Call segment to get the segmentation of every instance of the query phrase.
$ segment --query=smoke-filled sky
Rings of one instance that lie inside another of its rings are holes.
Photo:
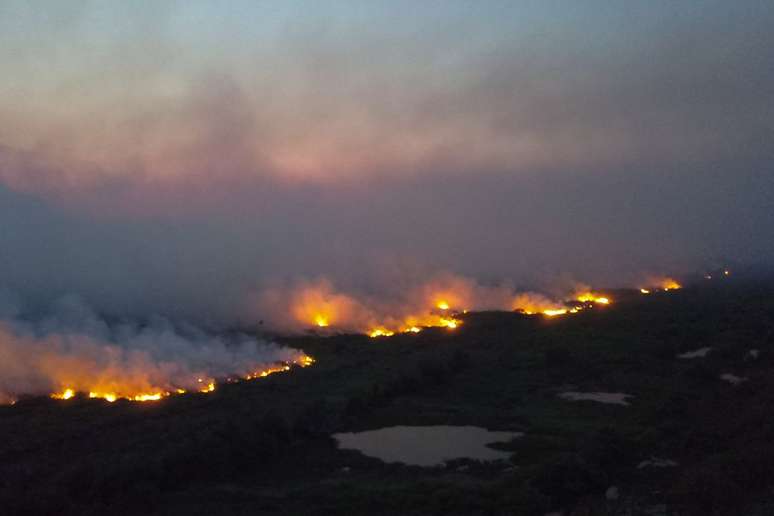
[[[373,292],[406,284],[431,272],[448,271],[486,283],[507,278],[526,288],[575,281],[612,285],[633,283],[645,275],[679,273],[724,263],[774,264],[774,3],[762,1],[411,1],[51,2],[3,0],[0,4],[0,284],[35,304],[75,294],[103,313],[158,314],[221,322],[263,316],[250,301],[287,283],[324,278],[343,288]]]

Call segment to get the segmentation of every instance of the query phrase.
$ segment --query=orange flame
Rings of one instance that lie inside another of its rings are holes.
[[[67,388],[62,391],[63,392],[57,393],[53,393],[50,397],[55,399],[59,399],[66,400],[73,398],[75,396],[75,392],[72,388]]]
[[[444,318],[440,318],[438,326],[445,327],[451,329],[456,329],[461,323],[462,322],[456,319]]]
[[[583,292],[575,294],[575,300],[580,302],[587,303],[601,304],[606,305],[611,304],[611,300],[608,296],[600,295],[596,294],[590,291]]]
[[[660,287],[665,291],[676,290],[682,288],[681,284],[674,280],[675,279],[667,278],[660,283]]]
[[[395,334],[394,332],[382,327],[371,330],[368,335],[373,338],[387,336],[391,336]]]
[[[674,279],[667,277],[656,277],[650,279],[645,287],[640,288],[639,291],[643,294],[649,294],[658,291],[667,291],[676,290],[682,288],[682,285]]]
[[[576,284],[573,294],[553,299],[534,292],[516,293],[509,285],[483,286],[468,278],[441,273],[414,284],[402,284],[391,292],[388,301],[373,295],[354,296],[337,291],[330,280],[302,281],[283,289],[271,289],[270,295],[259,295],[262,313],[278,313],[277,307],[285,309],[278,316],[281,328],[292,332],[307,329],[312,325],[319,327],[329,326],[340,331],[359,332],[374,338],[388,337],[401,333],[420,333],[424,328],[437,327],[452,329],[460,327],[461,321],[457,314],[467,313],[468,308],[478,310],[514,310],[525,314],[552,317],[578,313],[584,310],[613,304],[613,298],[603,292],[592,290],[588,285]],[[669,289],[677,288],[678,284],[674,282],[667,285]],[[653,292],[648,288],[642,288],[642,294]],[[291,319],[282,314],[291,314]]]
[[[130,393],[128,387],[122,388],[116,387],[116,390],[103,390],[98,388],[88,389],[88,397],[94,399],[102,399],[112,403],[120,399],[137,402],[158,401],[168,396],[185,394],[188,390],[181,388],[176,388],[172,391],[140,392]],[[286,372],[291,370],[291,363],[284,363],[245,375],[241,379],[247,381],[259,378],[263,378],[275,373]],[[67,400],[75,397],[78,391],[75,387],[67,387],[50,395],[52,399]],[[216,390],[216,381],[212,379],[199,378],[195,381],[200,385],[197,390],[201,393],[210,393]],[[307,355],[303,355],[292,363],[300,367],[309,367],[315,362],[313,358]]]

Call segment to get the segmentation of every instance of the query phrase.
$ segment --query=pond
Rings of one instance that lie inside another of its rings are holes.
[[[409,465],[426,466],[442,465],[448,459],[466,458],[484,461],[507,460],[511,453],[490,448],[488,444],[509,441],[524,434],[517,432],[493,432],[476,426],[396,426],[375,430],[356,433],[339,433],[333,435],[342,449],[355,449],[368,456],[377,458],[385,462],[401,462]]]

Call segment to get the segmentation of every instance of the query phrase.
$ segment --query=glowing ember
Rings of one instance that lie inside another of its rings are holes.
[[[432,280],[408,288],[397,299],[400,303],[382,300],[373,296],[358,297],[337,291],[331,282],[324,279],[311,282],[301,282],[287,294],[280,292],[266,298],[267,311],[279,301],[286,302],[293,320],[282,322],[289,331],[300,331],[299,325],[308,330],[310,322],[319,327],[333,326],[343,332],[358,332],[373,338],[389,337],[401,333],[419,333],[425,328],[441,327],[455,330],[462,322],[455,316],[469,312],[463,306],[471,307],[475,310],[499,310],[510,309],[523,314],[556,317],[613,304],[615,299],[602,292],[595,291],[588,285],[576,284],[574,292],[562,297],[550,297],[534,291],[516,292],[508,286],[486,287],[460,277],[437,275]],[[679,288],[679,282],[661,277],[639,289],[642,294]]]
[[[269,289],[262,294],[259,303],[263,306],[262,311],[274,313],[273,317],[280,321],[281,325],[290,326],[303,325],[304,329],[308,329],[310,325],[319,328],[326,328],[332,326],[342,330],[350,329],[350,322],[354,319],[364,322],[363,308],[358,300],[351,296],[337,292],[331,282],[325,278],[312,281],[301,281],[294,287],[290,289]]]
[[[576,295],[575,299],[580,302],[589,303],[602,304],[607,305],[611,303],[611,299],[608,297],[598,295],[591,292],[584,292]]]
[[[0,405],[14,405],[17,403],[17,399],[14,397],[0,393]]]
[[[532,315],[540,313],[546,314],[546,312],[557,312],[566,308],[563,304],[554,300],[550,299],[544,295],[534,292],[524,292],[515,296],[511,302],[511,308],[515,311],[523,313],[526,315]]]
[[[102,399],[112,403],[120,399],[139,402],[157,401],[175,394],[185,394],[188,390],[181,388],[176,388],[171,391],[143,392],[131,394],[108,390],[88,390],[88,397],[94,399]],[[291,363],[282,363],[244,376],[240,380],[251,380],[266,377],[274,373],[291,371]],[[215,391],[216,383],[214,379],[197,378],[196,382],[200,385],[197,391],[201,393],[210,393]],[[59,392],[51,394],[50,398],[65,400],[75,397],[77,391],[73,388],[67,388]],[[292,363],[301,367],[308,367],[314,363],[314,359],[308,355],[304,355]],[[227,383],[237,383],[240,379],[227,378]]]
[[[280,372],[289,371],[291,367],[287,365],[283,365],[256,372],[248,375],[243,379],[250,380],[258,378],[264,378],[272,374]],[[314,361],[310,357],[306,357],[311,361],[307,364],[301,363],[301,367],[305,367]],[[239,380],[234,380],[233,383]]]
[[[210,381],[199,390],[199,392],[204,393],[209,393],[214,391],[215,389],[215,383],[214,381]]]
[[[419,333],[425,328],[442,327],[440,328],[454,329],[463,323],[452,315],[452,304],[446,300],[436,301],[432,300],[437,298],[430,297],[426,306],[424,315],[411,315],[400,317],[386,317],[381,324],[372,327],[365,332],[368,336],[373,338],[384,337],[389,337],[399,333]],[[422,308],[417,308],[417,312],[421,313]]]
[[[394,335],[394,332],[386,329],[384,328],[378,328],[369,332],[369,336],[373,338],[377,337],[390,336]]]
[[[367,332],[368,336],[372,338],[385,337],[389,337],[394,335],[399,332],[402,333],[420,333],[424,327],[440,327],[450,329],[454,329],[463,323],[459,320],[451,317],[443,317],[433,316],[422,320],[421,326],[413,323],[402,327],[393,331],[386,326],[380,326]],[[414,322],[419,318],[409,318]]]
[[[681,285],[676,281],[670,278],[667,278],[661,282],[660,287],[665,291],[676,290],[681,288]]]
[[[57,393],[51,394],[51,398],[57,399],[61,399],[65,400],[73,398],[75,395],[75,391],[72,389],[68,388],[61,392],[62,393]]]
[[[458,327],[461,323],[462,322],[455,319],[440,318],[438,326],[445,327],[450,329],[454,329]]]
[[[89,392],[89,398],[94,398],[103,399],[109,402],[115,402],[117,398],[116,394],[112,393]]]
[[[155,393],[153,394],[143,394],[137,395],[132,398],[133,401],[155,401],[159,400],[164,396],[170,393]]]

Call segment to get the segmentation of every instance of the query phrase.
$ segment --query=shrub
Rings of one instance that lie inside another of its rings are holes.
[[[346,405],[344,411],[345,416],[350,417],[358,417],[368,412],[369,410],[368,404],[359,396],[353,396],[348,400]]]
[[[604,476],[598,469],[586,463],[579,455],[569,454],[560,457],[552,462],[544,465],[538,472],[532,482],[533,486],[546,496],[550,497],[553,507],[565,507],[573,505],[580,497],[588,493],[596,491],[602,492],[607,486]]]
[[[303,437],[326,435],[330,433],[335,425],[336,413],[333,408],[324,400],[320,399],[307,405],[301,412],[294,422],[292,430],[294,434]]]
[[[471,363],[471,358],[469,354],[462,350],[457,349],[453,354],[449,362],[449,367],[451,371],[457,373],[462,371],[470,367]]]
[[[419,362],[419,370],[422,377],[432,384],[441,384],[447,382],[450,376],[449,371],[445,365],[435,360],[425,359]]]
[[[741,514],[741,504],[744,491],[741,486],[720,470],[703,464],[684,473],[678,480],[671,493],[674,500],[677,504],[685,509],[685,514],[692,516],[700,516],[734,514]]]

